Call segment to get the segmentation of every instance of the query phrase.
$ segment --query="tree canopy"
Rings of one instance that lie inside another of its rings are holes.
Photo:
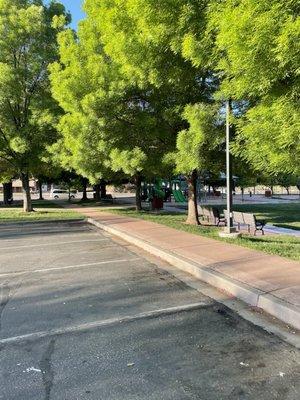
[[[56,138],[56,131],[54,127],[55,117],[59,111],[56,103],[53,99],[49,90],[48,67],[57,57],[57,47],[56,36],[59,31],[63,29],[69,18],[64,8],[60,3],[53,1],[46,7],[41,0],[0,0],[0,156],[15,173],[21,177],[26,195],[24,203],[27,211],[31,211],[31,204],[28,179],[30,175],[40,162],[47,151],[47,146],[55,142]]]
[[[222,78],[219,96],[243,102],[245,110],[237,122],[237,139],[235,150],[243,159],[249,161],[256,170],[271,174],[283,172],[300,174],[300,72],[299,68],[300,52],[300,7],[298,1],[290,0],[286,1],[280,0],[227,0],[215,3],[209,16],[209,25],[210,32],[214,32],[215,38],[216,71]]]
[[[163,162],[165,154],[175,149],[178,132],[187,126],[187,122],[182,118],[182,112],[187,104],[196,102],[200,99],[207,100],[210,96],[212,83],[205,82],[210,72],[200,71],[188,61],[169,44],[171,37],[175,47],[176,25],[167,34],[172,18],[166,18],[170,10],[162,8],[158,21],[155,2],[149,2],[148,9],[154,20],[145,11],[143,2],[94,2],[86,0],[85,7],[87,19],[81,23],[77,36],[70,31],[62,33],[59,38],[60,48],[60,62],[52,66],[51,75],[53,94],[67,114],[62,118],[59,126],[65,144],[72,156],[72,167],[84,169],[86,164],[83,160],[92,149],[96,149],[89,159],[86,171],[81,172],[90,177],[89,165],[95,165],[95,174],[104,168],[107,174],[109,169],[115,172],[120,171],[130,177],[152,177],[166,173],[170,167]],[[156,24],[157,36],[153,37],[155,30],[152,23]],[[176,11],[170,2],[167,6]],[[158,33],[163,28],[163,34]]]
[[[184,173],[188,179],[196,179],[198,171],[211,171],[217,175],[224,167],[224,101],[230,99],[233,105],[235,136],[231,148],[238,161],[267,176],[297,176],[300,172],[300,82],[299,78],[300,32],[299,2],[295,0],[100,0],[84,0],[86,17],[79,25],[78,32],[65,28],[71,19],[59,1],[50,1],[46,6],[42,0],[0,0],[0,168],[2,176],[20,175],[29,202],[28,177],[43,169],[50,159],[69,171],[73,171],[95,183],[118,175],[133,180],[139,186],[142,178],[151,179],[157,176],[168,176],[172,173]],[[237,169],[246,172],[247,167]]]

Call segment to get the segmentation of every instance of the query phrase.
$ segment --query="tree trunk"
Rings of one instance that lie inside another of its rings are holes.
[[[94,187],[94,198],[97,202],[101,200],[100,193],[100,184],[96,184]]]
[[[13,198],[13,194],[12,181],[11,181],[3,184],[3,201],[4,205],[10,205],[12,202]]]
[[[102,180],[101,178],[100,183],[100,197],[104,199],[104,197],[105,199],[107,195],[106,190],[106,184],[105,180]]]
[[[29,177],[28,173],[23,173],[22,172],[21,177],[23,192],[23,211],[26,212],[31,212],[33,211],[31,198],[29,182]]]
[[[285,187],[286,191],[287,191],[287,195],[289,195],[290,194],[289,189],[289,187]]]
[[[82,188],[83,190],[82,201],[87,201],[88,199],[87,194],[87,190],[88,180],[85,178],[83,178],[82,181]]]
[[[135,195],[136,205],[136,211],[141,211],[142,209],[141,191],[141,184],[142,180],[140,175],[137,175],[135,178],[135,185],[136,191]]]
[[[198,175],[196,170],[194,170],[191,175],[187,177],[188,183],[188,216],[186,222],[187,224],[196,225],[200,225],[198,212],[197,201],[197,175]]]
[[[42,181],[40,179],[38,182],[39,196],[39,200],[44,200],[43,195],[42,185]]]
[[[69,185],[68,190],[68,201],[71,202],[71,188]]]

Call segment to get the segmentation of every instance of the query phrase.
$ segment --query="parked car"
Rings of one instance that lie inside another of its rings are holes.
[[[69,192],[68,190],[58,189],[53,189],[50,193],[50,198],[57,199],[69,199]],[[72,199],[76,198],[76,191],[71,191],[70,194],[70,198]]]

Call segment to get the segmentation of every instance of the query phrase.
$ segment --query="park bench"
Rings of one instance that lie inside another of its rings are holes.
[[[251,232],[251,228],[254,228],[254,234],[255,236],[257,231],[261,231],[263,236],[264,234],[264,227],[267,223],[263,220],[258,220],[254,214],[250,213],[245,213],[241,212],[233,211],[233,221],[237,226],[239,231],[241,229],[241,225],[246,225],[249,233]],[[224,210],[225,222],[226,224],[227,218],[227,210]]]
[[[110,194],[106,194],[106,196],[101,198],[101,202],[108,203],[112,203],[113,205],[115,198]]]
[[[203,219],[205,219],[209,222],[212,222],[217,226],[221,225],[219,224],[221,223],[225,223],[225,222],[224,218],[220,215],[219,209],[215,207],[203,206],[198,206],[198,212],[199,216]]]
[[[233,219],[234,223],[236,223],[238,227],[238,230],[240,230],[241,225],[245,225],[244,216],[245,215],[241,212],[235,211],[233,211]]]
[[[244,224],[248,226],[248,230],[249,234],[251,231],[251,227],[255,228],[254,229],[254,236],[255,236],[257,231],[261,231],[263,236],[264,234],[264,227],[266,224],[267,223],[263,220],[257,220],[257,219],[254,214],[250,213],[243,213],[244,223]]]
[[[209,211],[208,207],[199,206],[198,204],[198,212],[199,216],[203,219],[205,219],[209,221],[209,219],[211,215],[210,211]]]

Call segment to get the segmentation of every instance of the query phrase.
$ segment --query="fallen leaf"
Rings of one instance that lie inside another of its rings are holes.
[[[240,362],[241,367],[242,366],[247,367],[249,366],[249,364],[242,362]]]

